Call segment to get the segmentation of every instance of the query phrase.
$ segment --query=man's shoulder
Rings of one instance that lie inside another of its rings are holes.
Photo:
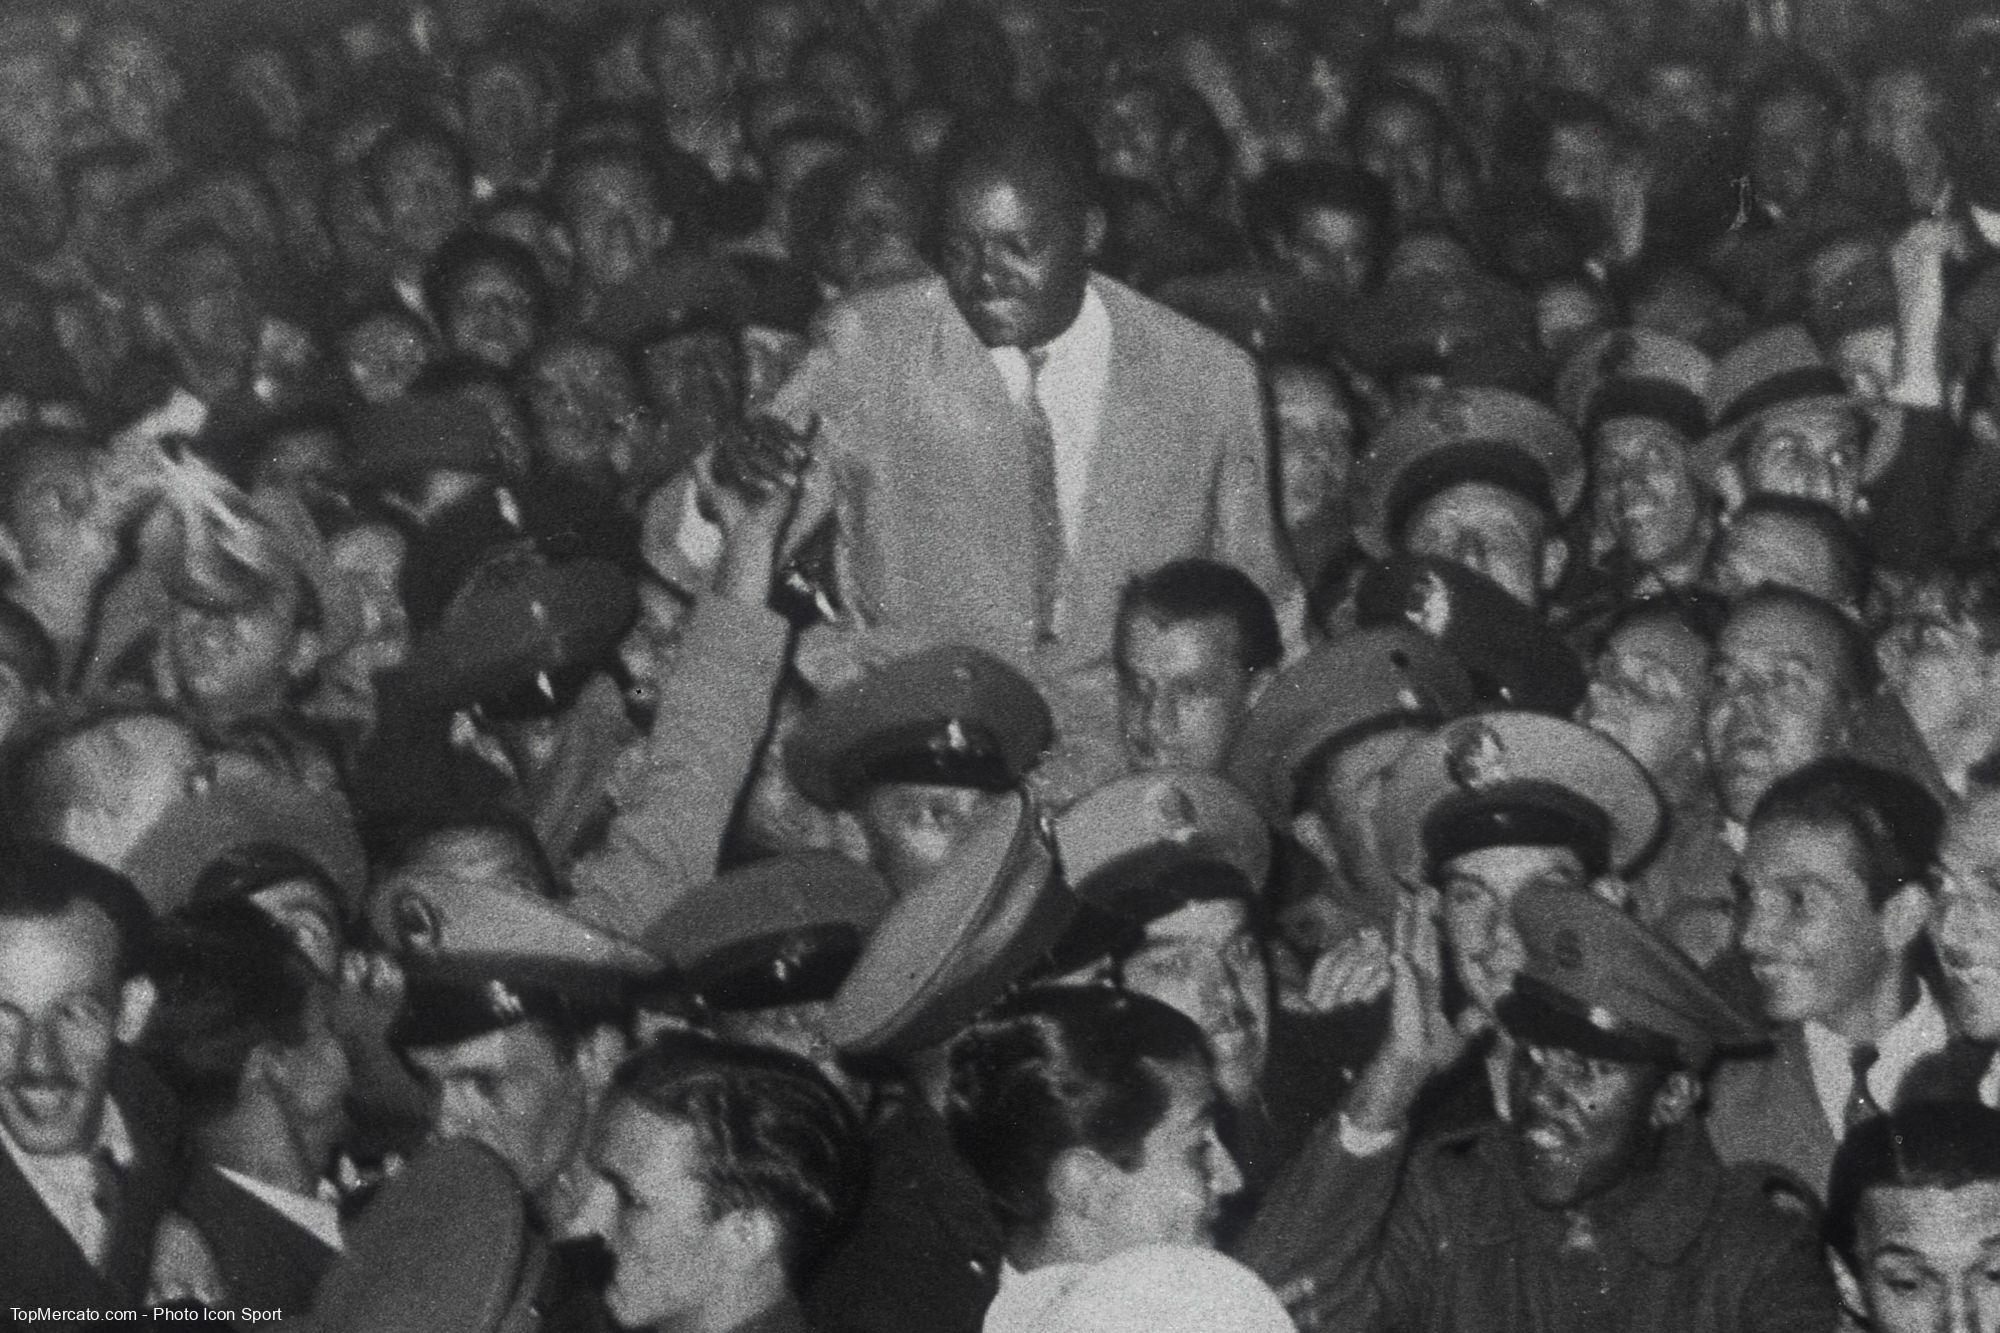
[[[932,273],[894,283],[850,293],[826,305],[815,318],[815,333],[817,340],[838,345],[855,340],[878,340],[886,331],[927,329],[943,319],[959,317],[941,278]]]
[[[1138,333],[1168,355],[1228,364],[1249,372],[1254,364],[1250,355],[1223,335],[1160,302],[1101,274],[1092,274],[1091,285],[1103,301],[1116,337]]]

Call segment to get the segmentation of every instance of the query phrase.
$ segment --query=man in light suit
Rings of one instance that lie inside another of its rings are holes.
[[[123,1049],[144,1025],[152,990],[135,970],[150,915],[143,899],[126,878],[49,843],[27,843],[0,851],[0,1219],[5,1219],[6,1244],[0,1246],[0,1306],[79,1308],[134,1307],[144,1293],[156,1222],[173,1194],[173,1127],[168,1096]]]
[[[1020,664],[1056,673],[1108,661],[1120,590],[1133,575],[1183,556],[1209,556],[1241,567],[1283,608],[1297,584],[1277,541],[1259,384],[1251,360],[1217,336],[1088,268],[1106,227],[1092,193],[1093,149],[1084,130],[1049,116],[1015,110],[961,124],[942,154],[941,274],[854,295],[826,312],[813,350],[768,409],[799,428],[818,418],[824,469],[794,531],[809,532],[828,512],[836,516],[838,587],[850,615],[861,622],[981,647]]]

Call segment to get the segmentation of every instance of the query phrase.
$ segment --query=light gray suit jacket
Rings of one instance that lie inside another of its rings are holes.
[[[1251,359],[1222,338],[1108,278],[1091,277],[1112,323],[1111,366],[1080,519],[1061,576],[1057,643],[1047,652],[1035,640],[1027,428],[996,366],[935,276],[858,294],[826,311],[809,354],[769,405],[769,412],[798,426],[817,416],[825,468],[795,530],[803,531],[830,510],[839,515],[838,565],[845,604],[863,623],[976,646],[1045,672],[1082,666],[1108,658],[1118,592],[1131,576],[1182,556],[1208,556],[1238,565],[1283,607],[1294,593],[1295,577],[1280,552],[1260,387]]]

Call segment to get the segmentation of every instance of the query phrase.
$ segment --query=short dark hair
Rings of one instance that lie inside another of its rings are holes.
[[[1198,557],[1178,559],[1130,579],[1121,591],[1114,633],[1114,655],[1122,660],[1129,621],[1142,613],[1167,625],[1206,619],[1226,619],[1236,628],[1238,662],[1246,672],[1274,668],[1284,655],[1281,635],[1270,599],[1254,581],[1233,565]]]
[[[1900,888],[1921,878],[1935,861],[1944,826],[1944,811],[1939,801],[1920,783],[1903,773],[1842,754],[1818,759],[1776,780],[1757,802],[1749,822],[1753,826],[1788,820],[1846,829],[1857,848],[1871,908],[1879,910]]]
[[[1769,609],[1784,608],[1818,621],[1834,639],[1840,683],[1852,702],[1866,696],[1879,682],[1879,671],[1869,639],[1860,626],[1837,607],[1808,592],[1774,584],[1764,584],[1745,593],[1735,600],[1717,637],[1727,632],[1727,626],[1749,615]]]
[[[1336,211],[1358,217],[1366,223],[1377,247],[1382,248],[1394,231],[1394,207],[1388,187],[1375,175],[1361,168],[1322,162],[1278,163],[1247,188],[1245,203],[1246,221],[1253,238],[1268,250],[1272,238],[1293,236],[1307,212],[1318,210]]]
[[[699,1174],[713,1216],[737,1210],[762,1210],[776,1219],[782,1234],[780,1259],[794,1292],[800,1292],[832,1248],[845,1236],[865,1185],[868,1157],[857,1117],[843,1097],[814,1065],[790,1052],[730,1041],[696,1031],[669,1030],[624,1062],[613,1079],[612,1092],[648,1113],[689,1124],[698,1136],[703,1164]]]
[[[1145,1138],[1165,1115],[1170,1099],[1160,1066],[1209,1060],[1200,1028],[1187,1016],[1158,1000],[1106,987],[1047,985],[1026,989],[962,1033],[951,1046],[947,1117],[958,1152],[981,1180],[1008,1233],[1025,1234],[1048,1223],[1054,1207],[1047,1187],[1050,1169],[1062,1152],[1089,1147],[1126,1171],[1140,1164]]]
[[[138,1049],[195,1121],[226,1112],[236,1099],[244,1068],[256,1049],[267,1044],[295,1047],[307,1038],[306,1019],[317,980],[308,962],[297,953],[284,929],[251,904],[240,899],[208,903],[173,914],[161,922],[148,949],[144,969],[159,993]]]
[[[1847,604],[1858,604],[1867,591],[1872,568],[1868,549],[1851,524],[1826,502],[1796,495],[1765,493],[1749,497],[1728,520],[1731,525],[1760,517],[1782,518],[1800,524],[1821,541],[1831,561],[1840,599]]]
[[[945,202],[958,181],[994,171],[1038,173],[1057,188],[1062,204],[1080,212],[1099,203],[1095,143],[1089,131],[1073,118],[1060,113],[1013,107],[965,117],[953,125],[936,159],[942,164],[938,201]]]
[[[121,977],[132,975],[140,965],[153,926],[152,908],[127,877],[56,844],[40,840],[0,841],[0,920],[46,920],[64,916],[77,907],[96,908],[112,926],[118,943],[118,972]]]
[[[1833,1159],[1825,1222],[1826,1243],[1851,1261],[1855,1256],[1860,1211],[1870,1191],[1880,1188],[1952,1191],[1974,1183],[2000,1181],[2000,1111],[1970,1100],[1914,1103],[1865,1120],[1847,1133]]]

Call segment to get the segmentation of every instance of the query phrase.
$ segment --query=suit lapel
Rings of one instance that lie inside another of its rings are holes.
[[[0,1219],[5,1219],[5,1243],[0,1243],[0,1291],[29,1305],[51,1300],[77,1304],[102,1304],[115,1295],[106,1278],[94,1269],[75,1241],[51,1213],[27,1178],[21,1174],[10,1154],[0,1150]]]

